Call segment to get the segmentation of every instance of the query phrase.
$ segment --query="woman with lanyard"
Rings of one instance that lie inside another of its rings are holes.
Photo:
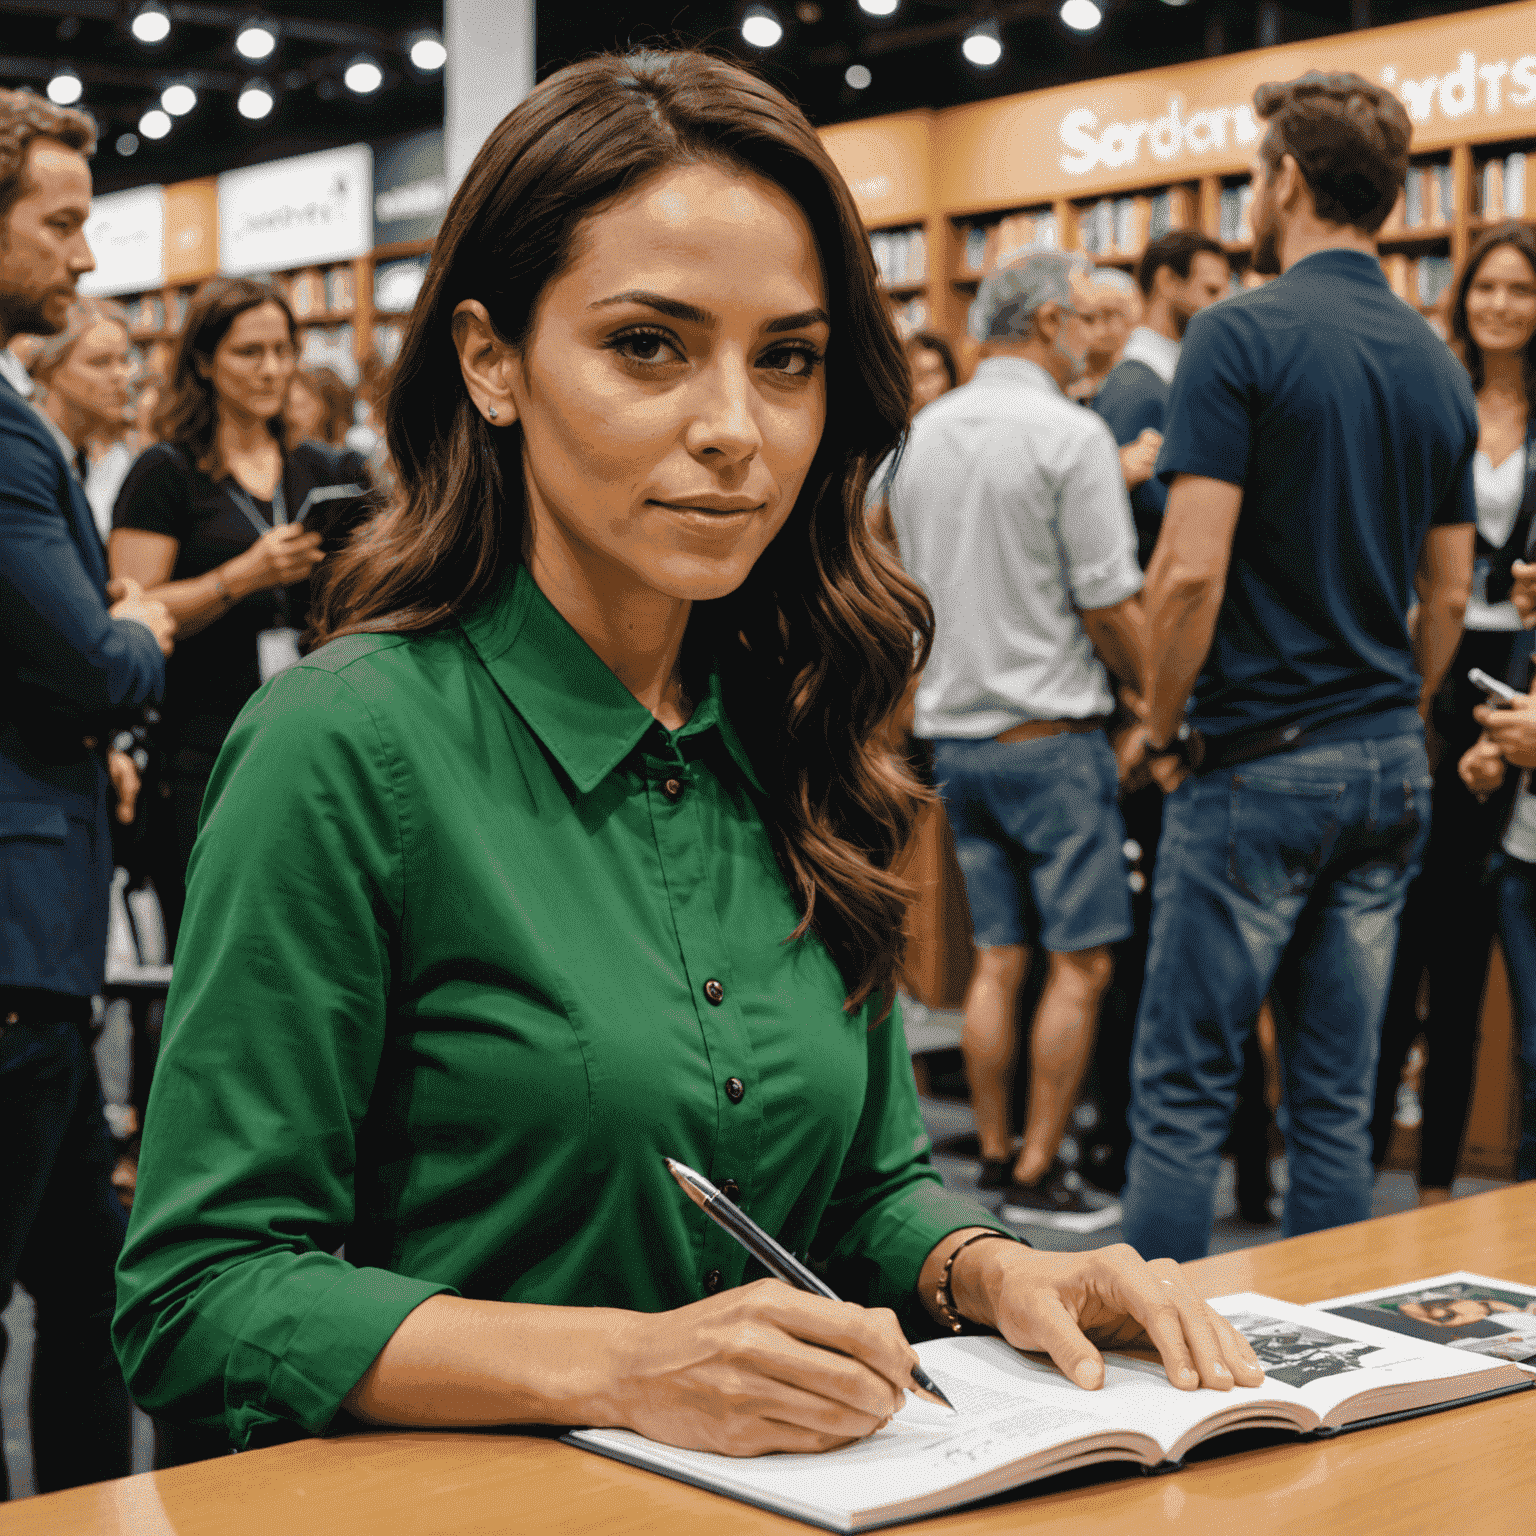
[[[155,426],[160,441],[137,459],[117,498],[109,549],[113,577],[132,577],[167,606],[178,624],[178,649],[169,669],[159,738],[163,753],[158,802],[156,885],[165,915],[168,944],[174,949],[184,897],[184,879],[209,773],[235,718],[261,683],[298,659],[309,599],[308,578],[325,554],[312,512],[330,515],[366,493],[367,477],[359,457],[305,442],[284,453],[283,409],[296,364],[296,325],[284,296],[270,284],[237,277],[204,284],[190,303]]]
[[[1499,767],[1497,787],[1475,799],[1458,773],[1458,763],[1481,734],[1473,712],[1486,698],[1467,676],[1475,668],[1523,692],[1530,681],[1530,642],[1511,598],[1512,566],[1530,551],[1536,503],[1536,412],[1530,408],[1536,384],[1536,238],[1525,224],[1509,221],[1480,236],[1453,288],[1450,318],[1453,345],[1472,376],[1481,427],[1474,469],[1477,510],[1477,552],[1462,641],[1429,714],[1429,737],[1438,747],[1429,841],[1402,914],[1395,972],[1384,1019],[1373,1126],[1374,1160],[1381,1167],[1390,1142],[1400,1077],[1409,1046],[1422,1029],[1426,1039],[1418,1177],[1420,1204],[1446,1201],[1456,1173],[1473,1086],[1480,1017],[1495,928],[1495,889],[1488,872],[1514,797],[1518,775],[1504,779],[1496,750],[1489,760]],[[1429,1007],[1421,1022],[1418,1004],[1426,974]]]
[[[220,1426],[242,1448],[358,1420],[411,1425],[625,1424],[666,1442],[729,1452],[814,1451],[870,1433],[900,1406],[915,1358],[902,1332],[991,1323],[1092,1388],[1104,1380],[1094,1337],[1152,1336],[1178,1386],[1257,1384],[1255,1356],[1170,1262],[1146,1264],[1124,1245],[1095,1254],[1035,1253],[933,1172],[893,989],[907,889],[889,873],[922,793],[878,738],[931,632],[931,611],[866,527],[868,477],[906,427],[910,382],[852,197],[806,118],[762,80],[702,54],[586,60],[549,77],[496,128],[454,194],[408,329],[386,410],[399,497],[336,562],[318,616],[328,642],[249,704],[220,756],[197,849],[119,1292],[115,1339],[134,1396],[158,1415]],[[665,1156],[699,1169],[845,1298],[837,1301],[757,1277],[741,1249],[673,1183]]]

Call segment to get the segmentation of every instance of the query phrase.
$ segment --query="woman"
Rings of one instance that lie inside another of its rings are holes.
[[[867,479],[907,421],[906,372],[851,197],[806,119],[761,80],[701,54],[639,55],[578,63],[549,78],[494,131],[454,195],[407,333],[386,413],[401,494],[328,578],[319,626],[331,641],[250,705],[220,757],[198,848],[114,1326],[131,1388],[156,1412],[224,1424],[237,1444],[327,1427],[338,1413],[393,1424],[603,1423],[727,1453],[820,1449],[871,1432],[901,1403],[913,1356],[897,1323],[931,1329],[944,1304],[1043,1348],[1090,1386],[1103,1368],[1076,1322],[1104,1337],[1145,1316],[1180,1385],[1259,1380],[1254,1355],[1166,1262],[1032,1253],[939,1184],[930,1167],[899,1021],[884,1004],[898,960],[905,891],[887,869],[913,818],[916,787],[873,737],[910,676],[930,615],[864,525]],[[747,1280],[746,1256],[672,1185],[664,1154],[703,1169],[858,1307]]]
[[[1458,775],[1458,763],[1480,734],[1473,712],[1484,697],[1466,678],[1474,666],[1523,690],[1529,680],[1529,641],[1521,645],[1521,620],[1509,598],[1512,564],[1529,550],[1536,499],[1536,418],[1530,410],[1536,366],[1536,238],[1525,225],[1509,221],[1483,233],[1454,287],[1449,318],[1453,340],[1476,390],[1481,430],[1474,470],[1478,515],[1477,553],[1463,639],[1434,702],[1429,724],[1438,747],[1431,831],[1420,875],[1410,889],[1402,916],[1396,968],[1384,1021],[1373,1130],[1377,1167],[1386,1156],[1401,1073],[1408,1048],[1422,1028],[1427,1045],[1418,1176],[1420,1204],[1447,1201],[1458,1163],[1473,1081],[1478,1028],[1495,924],[1494,891],[1486,869],[1509,813],[1516,778],[1480,802]],[[1421,1023],[1418,1012],[1421,988],[1427,976],[1429,1008]]]
[[[918,332],[906,340],[905,349],[912,378],[912,395],[914,410],[920,409],[958,386],[959,380],[957,367],[951,346],[943,337],[931,332]]]
[[[360,459],[308,442],[285,451],[282,413],[295,366],[295,325],[284,296],[267,283],[237,277],[205,283],[190,304],[154,429],[160,441],[140,455],[118,495],[110,544],[111,573],[133,578],[166,605],[178,623],[178,648],[168,667],[161,731],[165,823],[156,838],[165,855],[154,874],[173,950],[184,900],[184,878],[209,773],[237,714],[264,680],[297,657],[308,608],[308,578],[323,557],[321,521],[357,504],[368,483]]]
[[[307,439],[334,447],[344,446],[353,423],[353,393],[335,370],[327,366],[296,369],[290,382],[285,412],[290,448]]]
[[[41,340],[28,371],[40,389],[40,408],[79,474],[104,542],[111,528],[112,503],[89,451],[94,442],[117,440],[124,431],[129,405],[132,368],[128,314],[111,300],[87,298],[71,305],[64,331]]]

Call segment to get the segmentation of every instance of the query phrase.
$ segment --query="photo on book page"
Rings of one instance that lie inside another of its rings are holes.
[[[1458,1350],[1508,1361],[1536,1375],[1536,1289],[1467,1272],[1457,1272],[1316,1303],[1318,1309],[1417,1339],[1442,1344]]]
[[[1315,1327],[1248,1312],[1227,1313],[1227,1319],[1252,1345],[1267,1376],[1297,1389],[1313,1381],[1362,1369],[1364,1357],[1381,1354],[1381,1347],[1332,1334]]]

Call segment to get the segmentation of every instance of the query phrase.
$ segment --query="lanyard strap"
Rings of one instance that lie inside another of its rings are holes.
[[[254,527],[259,537],[264,535],[274,527],[285,525],[288,521],[286,501],[281,473],[271,497],[273,518],[270,525],[261,517],[250,494],[230,478],[228,485],[229,494],[237,507]]]

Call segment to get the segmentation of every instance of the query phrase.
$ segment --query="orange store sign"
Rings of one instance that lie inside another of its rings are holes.
[[[1261,82],[1291,79],[1311,69],[1356,72],[1393,90],[1404,103],[1414,124],[1414,150],[1436,150],[1454,142],[1526,137],[1536,133],[1536,3],[1527,2],[1473,11],[957,107],[933,114],[934,188],[937,204],[947,212],[971,212],[1246,169],[1264,129],[1252,111],[1252,93]]]

